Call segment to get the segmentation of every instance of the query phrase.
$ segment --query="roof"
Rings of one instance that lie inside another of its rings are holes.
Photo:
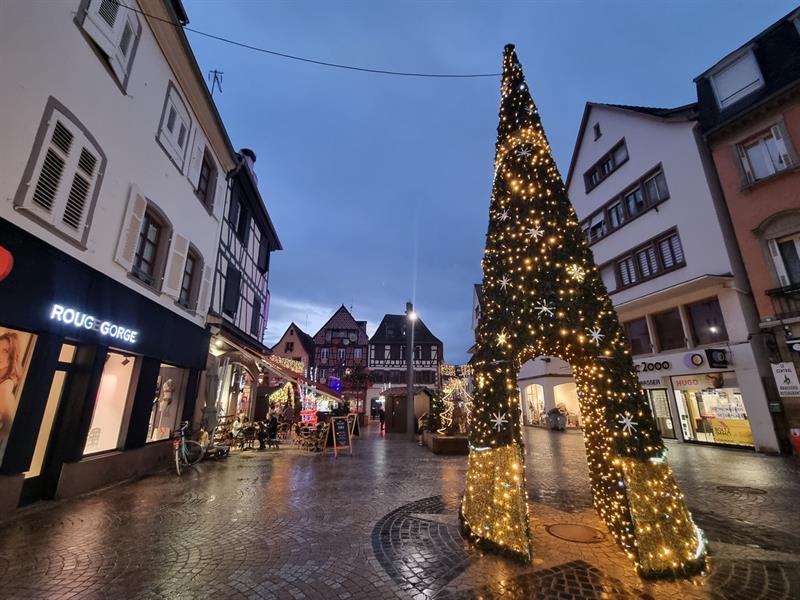
[[[785,93],[800,89],[800,25],[795,25],[794,19],[800,18],[800,9],[795,9],[725,56],[708,69],[694,79],[696,86],[699,109],[699,119],[703,133],[708,134],[737,120],[741,115],[776,99],[782,98]],[[714,71],[748,53],[752,51],[761,73],[763,85],[724,108],[719,107],[711,81],[711,76]]]
[[[480,308],[483,309],[483,301],[482,284],[474,284],[474,291]]]
[[[253,172],[244,157],[241,153],[237,153],[236,156],[239,163],[228,175],[230,179],[238,176],[240,181],[247,181],[250,192],[248,196],[250,206],[255,209],[253,216],[256,220],[271,238],[270,250],[283,250],[282,246],[258,187],[258,183]]]
[[[274,351],[290,330],[294,329],[295,335],[302,346],[309,356],[313,358],[314,355],[315,345],[313,338],[305,332],[293,322],[291,322],[277,343],[273,345],[271,349]]]
[[[347,308],[342,304],[327,321],[317,332],[313,337],[315,344],[325,344],[324,331],[327,329],[346,329],[354,327],[359,330],[358,338],[355,344],[365,346],[368,342],[366,327],[361,325],[362,323],[366,324],[366,321],[356,321]]]
[[[399,396],[403,397],[407,395],[407,386],[394,386],[382,391],[380,395],[392,397]],[[426,386],[414,386],[414,394],[425,393],[432,397],[435,395],[435,392]]]
[[[592,108],[599,107],[615,110],[634,112],[646,116],[666,121],[679,120],[691,120],[695,118],[696,102],[672,108],[652,107],[591,102],[587,101],[584,110],[574,146],[564,186],[568,189],[571,181],[582,141]]]
[[[370,344],[388,344],[405,343],[406,339],[405,327],[407,322],[407,315],[398,315],[386,314],[377,328],[375,334],[369,339]],[[414,325],[414,343],[439,344],[443,343],[436,337],[432,333],[420,318],[417,318]]]

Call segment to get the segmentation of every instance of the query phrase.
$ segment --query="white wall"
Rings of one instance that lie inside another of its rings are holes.
[[[130,188],[133,183],[165,212],[172,223],[175,232],[187,237],[199,250],[206,264],[215,264],[219,232],[219,216],[225,199],[218,196],[215,201],[216,216],[210,217],[197,198],[187,177],[176,168],[156,141],[169,81],[177,83],[144,18],[140,17],[142,31],[125,95],[74,19],[80,0],[66,0],[58,2],[30,2],[11,0],[0,7],[0,117],[0,155],[0,215],[59,249],[199,325],[205,324],[205,311],[198,306],[198,314],[192,315],[176,305],[173,298],[152,292],[127,276],[126,272],[114,259]],[[49,95],[53,96],[69,109],[94,137],[108,159],[85,250],[77,248],[13,209],[12,199],[22,178]],[[193,116],[192,140],[198,120]]]
[[[677,226],[686,262],[685,266],[612,295],[613,304],[617,305],[705,274],[724,274],[732,271],[693,133],[694,123],[685,121],[665,122],[630,111],[593,106],[590,113],[568,191],[580,221],[657,165],[662,164],[670,196],[666,201],[598,241],[591,247],[598,265],[614,258],[672,227]],[[583,174],[624,136],[630,159],[587,194]],[[594,124],[600,122],[602,135],[596,142],[592,133]],[[604,272],[602,277],[607,284],[615,279]]]

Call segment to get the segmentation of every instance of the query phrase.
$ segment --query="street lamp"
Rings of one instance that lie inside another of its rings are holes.
[[[407,333],[406,338],[407,383],[406,427],[410,437],[414,441],[416,441],[415,432],[414,397],[414,326],[418,316],[414,311],[412,302],[406,302],[406,314],[408,322],[406,329]]]

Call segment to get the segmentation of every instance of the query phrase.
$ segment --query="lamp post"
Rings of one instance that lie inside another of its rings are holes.
[[[413,309],[413,304],[410,302],[406,302],[406,312],[407,322],[406,329],[407,333],[406,338],[407,383],[406,427],[412,441],[416,441],[415,432],[414,395],[414,327],[417,316]]]

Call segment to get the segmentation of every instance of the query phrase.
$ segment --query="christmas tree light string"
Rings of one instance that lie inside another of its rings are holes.
[[[535,356],[556,356],[572,364],[581,409],[594,506],[611,533],[643,576],[686,576],[701,572],[705,563],[705,539],[693,521],[665,459],[666,452],[637,377],[624,335],[564,187],[513,46],[505,48],[494,178],[483,266],[483,313],[479,324],[474,365],[476,388],[470,423],[470,452],[465,492],[461,507],[462,526],[476,542],[528,562],[532,558],[517,377],[520,365]]]

